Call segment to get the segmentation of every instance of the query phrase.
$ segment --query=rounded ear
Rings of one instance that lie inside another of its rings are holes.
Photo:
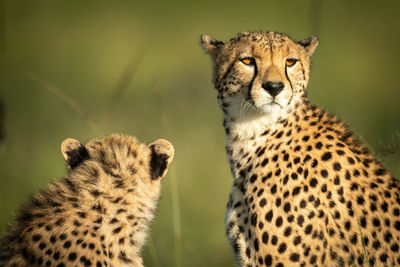
[[[317,36],[312,36],[308,38],[300,41],[297,43],[300,45],[304,48],[306,52],[309,57],[313,54],[319,43]]]
[[[172,160],[174,156],[174,148],[170,142],[164,139],[158,139],[147,146],[151,149],[150,162],[150,167],[151,179],[154,180],[164,177],[166,175],[168,167]]]
[[[221,47],[224,46],[224,43],[215,39],[208,35],[201,35],[200,40],[202,48],[209,54],[214,58],[216,57]]]
[[[79,141],[75,139],[71,138],[67,138],[62,142],[61,146],[61,150],[63,157],[69,168],[73,169],[83,162],[85,160],[90,158],[89,154],[85,146]]]

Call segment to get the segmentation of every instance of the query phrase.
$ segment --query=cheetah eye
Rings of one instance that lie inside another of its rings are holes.
[[[293,66],[294,65],[295,65],[298,60],[293,58],[289,58],[287,59],[286,60],[285,65],[289,67]]]
[[[248,57],[240,59],[241,62],[246,65],[254,65],[255,63],[255,59],[251,57]]]

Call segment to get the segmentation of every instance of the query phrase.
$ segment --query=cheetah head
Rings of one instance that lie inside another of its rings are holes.
[[[277,117],[284,117],[293,112],[300,103],[305,95],[305,88],[308,82],[309,74],[310,58],[319,43],[315,36],[298,42],[292,41],[289,37],[279,33],[259,31],[261,32],[245,32],[232,39],[226,44],[207,35],[201,35],[201,45],[206,52],[211,55],[214,65],[213,81],[218,92],[218,101],[224,112],[235,119],[246,118],[250,115],[260,115],[271,114]]]
[[[113,188],[127,189],[132,188],[137,191],[151,195],[153,190],[156,192],[154,196],[156,198],[159,190],[161,178],[165,176],[168,168],[174,156],[174,149],[171,143],[163,139],[159,139],[148,145],[139,142],[136,138],[128,136],[114,134],[99,140],[91,140],[86,145],[75,139],[69,138],[63,141],[61,147],[62,154],[67,164],[70,173],[72,173],[81,178],[95,183],[104,185],[111,182]]]

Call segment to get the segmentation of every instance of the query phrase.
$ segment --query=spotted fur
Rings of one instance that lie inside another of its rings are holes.
[[[66,139],[62,145],[62,153],[68,165],[68,172],[66,176],[32,197],[31,201],[22,208],[15,222],[0,240],[0,266],[142,266],[140,250],[145,240],[147,225],[153,218],[160,193],[160,181],[165,174],[174,154],[174,149],[168,141],[160,139],[147,146],[133,137],[120,135],[112,135],[103,139],[90,141],[85,145],[74,139]]]
[[[225,223],[227,236],[231,244],[239,266],[394,266],[400,264],[400,197],[399,184],[365,146],[358,140],[344,123],[309,102],[306,96],[306,87],[308,83],[310,58],[318,44],[317,37],[312,37],[296,43],[285,35],[276,32],[243,32],[225,44],[206,35],[201,36],[202,47],[212,56],[215,69],[213,81],[218,92],[218,102],[224,114],[224,126],[226,133],[226,151],[234,180],[228,202]],[[274,97],[270,92],[266,82],[284,85]]]

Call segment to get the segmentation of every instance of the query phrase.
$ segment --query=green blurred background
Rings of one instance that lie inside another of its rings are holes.
[[[4,106],[3,126],[5,135],[0,142],[0,232],[12,221],[17,208],[32,193],[65,174],[65,166],[60,153],[60,143],[69,136],[83,141],[115,132],[130,133],[146,143],[163,136],[175,145],[176,157],[163,185],[163,195],[156,220],[152,223],[149,241],[144,250],[145,266],[233,266],[233,258],[224,234],[223,220],[226,202],[232,181],[225,158],[222,114],[217,106],[216,93],[211,82],[211,59],[199,48],[199,35],[205,33],[225,41],[239,32],[247,30],[270,30],[284,32],[298,40],[317,33],[321,43],[314,56],[308,93],[312,101],[345,119],[396,176],[400,177],[400,97],[399,46],[400,26],[398,14],[400,1],[328,1],[317,0],[291,1],[149,1],[145,3],[136,1],[8,1],[0,0],[0,57],[1,83],[0,100]]]

